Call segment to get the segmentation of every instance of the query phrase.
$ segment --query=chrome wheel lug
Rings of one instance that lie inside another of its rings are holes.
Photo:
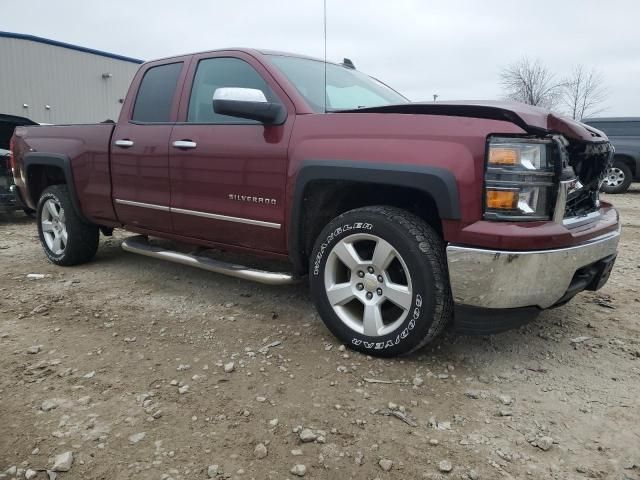
[[[378,295],[378,296],[382,296],[383,292],[381,288],[378,288],[376,291]]]
[[[362,291],[364,289],[364,285],[362,283],[358,283],[356,287],[358,289],[356,290]]]
[[[370,274],[373,274],[374,272],[374,268],[371,266],[369,266],[368,269],[367,269]]]
[[[378,281],[378,282],[382,283],[384,279],[383,279],[382,275],[378,275],[377,279]]]
[[[363,271],[358,271],[357,275],[359,276],[357,277],[363,278],[365,274],[364,273]]]
[[[373,294],[371,292],[367,292],[366,297],[369,301],[370,300],[373,298]]]

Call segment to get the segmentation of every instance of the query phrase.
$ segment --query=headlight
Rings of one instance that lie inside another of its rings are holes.
[[[492,137],[488,142],[485,178],[484,207],[485,205],[484,218],[492,220],[547,220],[551,218],[551,199],[554,187],[555,166],[554,144],[550,139],[512,138],[502,138]]]

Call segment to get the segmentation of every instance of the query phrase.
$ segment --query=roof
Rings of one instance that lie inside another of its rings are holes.
[[[636,121],[640,121],[640,117],[594,117],[592,118],[586,118],[581,120],[582,123],[595,122],[617,122]]]
[[[316,61],[325,63],[325,60],[318,58],[301,54],[280,51],[240,47],[229,47],[227,48],[223,48],[186,53],[153,59],[152,62],[170,60],[192,55],[199,55],[212,53],[229,52],[238,52],[248,54],[255,57],[258,56],[285,56],[298,58]],[[333,62],[327,60],[326,64],[333,64],[339,66],[344,66],[344,64]]]
[[[82,52],[105,57],[128,62],[139,64],[143,63],[143,60],[102,51],[62,42],[31,35],[0,31],[0,38],[11,38],[35,42],[59,47]]]

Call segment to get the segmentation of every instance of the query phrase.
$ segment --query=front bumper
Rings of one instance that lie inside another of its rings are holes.
[[[447,246],[447,257],[450,281],[454,302],[459,305],[470,307],[497,309],[512,309],[526,307],[548,308],[567,300],[585,288],[598,289],[606,282],[617,251],[620,234],[619,229],[572,247],[548,250],[526,251],[502,251],[482,249],[451,245]]]

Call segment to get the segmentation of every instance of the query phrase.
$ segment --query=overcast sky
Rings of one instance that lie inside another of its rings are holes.
[[[441,99],[495,99],[503,97],[498,81],[501,68],[525,55],[532,59],[539,59],[560,77],[569,73],[575,64],[598,69],[604,76],[609,95],[602,116],[640,116],[640,1],[634,0],[516,0],[439,1],[399,0],[328,0],[328,59],[336,61],[351,57],[357,68],[386,82],[413,100],[431,100],[434,93]],[[26,2],[3,0],[0,18],[0,30],[35,35],[148,60],[169,55],[234,46],[266,48],[323,56],[323,0],[94,0],[30,0]]]

